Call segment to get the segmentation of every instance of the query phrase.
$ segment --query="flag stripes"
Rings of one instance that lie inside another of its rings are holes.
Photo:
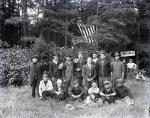
[[[77,23],[78,26],[81,33],[81,34],[87,42],[92,43],[94,42],[94,38],[92,37],[93,35],[96,31],[95,26],[93,25],[86,25],[79,23]]]

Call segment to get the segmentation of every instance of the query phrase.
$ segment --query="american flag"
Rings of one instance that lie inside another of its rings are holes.
[[[81,34],[84,38],[86,42],[93,43],[95,41],[93,37],[93,34],[95,34],[96,30],[94,25],[84,25],[83,23],[79,23],[79,21],[77,24],[81,33]]]

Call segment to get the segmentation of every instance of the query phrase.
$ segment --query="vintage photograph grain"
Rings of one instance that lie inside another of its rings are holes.
[[[0,118],[149,118],[150,116],[150,0],[0,0]]]

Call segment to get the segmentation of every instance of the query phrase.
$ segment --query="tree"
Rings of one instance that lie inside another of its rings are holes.
[[[126,49],[127,45],[131,43],[131,42],[135,40],[130,38],[131,34],[128,34],[128,32],[126,31],[130,30],[129,32],[133,29],[131,29],[127,26],[130,24],[130,26],[135,25],[136,23],[137,14],[135,13],[132,5],[126,4],[121,5],[113,4],[105,4],[107,5],[102,4],[100,5],[99,6],[98,15],[92,15],[88,17],[88,24],[95,24],[93,25],[97,26],[97,33],[95,37],[98,41],[101,47],[105,48],[106,49],[110,49],[109,47],[113,45],[118,45],[122,50],[125,49]],[[136,30],[133,31],[136,32]]]
[[[68,41],[70,42],[72,42],[68,40],[72,34],[69,32],[68,28],[71,23],[75,20],[78,15],[78,11],[76,9],[72,9],[71,6],[70,2],[68,0],[58,1],[53,0],[51,1],[45,1],[45,5],[44,3],[40,3],[40,10],[41,8],[44,14],[44,19],[40,20],[40,22],[38,22],[38,30],[39,28],[42,34],[42,31],[44,35],[43,35],[47,42],[48,41],[54,41],[57,45],[62,46],[63,46],[65,42],[65,45],[67,45]],[[39,30],[38,31],[39,33]],[[60,39],[62,40],[59,40]]]

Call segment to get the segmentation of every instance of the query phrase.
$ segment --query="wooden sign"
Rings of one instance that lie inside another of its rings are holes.
[[[135,56],[135,51],[123,51],[125,52],[120,52],[122,58],[123,57]]]

